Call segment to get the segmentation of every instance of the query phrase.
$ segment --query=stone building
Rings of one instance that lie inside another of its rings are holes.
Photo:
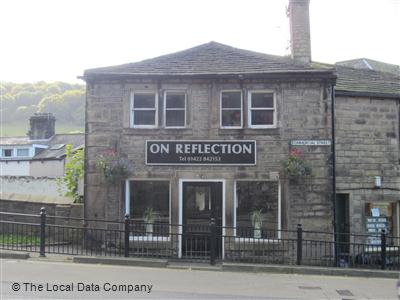
[[[399,166],[399,125],[400,77],[393,72],[381,72],[357,66],[353,68],[337,65],[336,105],[336,128],[337,190],[336,210],[338,229],[342,232],[376,232],[384,229],[391,235],[399,236],[400,171]],[[380,69],[391,71],[393,66],[373,61]],[[378,229],[373,224],[374,218],[380,218],[384,221]]]
[[[308,0],[290,0],[289,5],[291,36],[291,57],[280,57],[239,49],[213,42],[178,52],[130,64],[86,70],[83,77],[87,84],[86,113],[86,165],[85,217],[91,219],[101,218],[119,220],[127,213],[135,220],[145,220],[150,208],[155,211],[159,222],[183,225],[194,224],[207,225],[213,217],[217,223],[238,238],[269,240],[280,237],[282,229],[294,230],[299,223],[307,230],[351,232],[366,232],[370,218],[386,217],[388,232],[399,235],[399,221],[399,77],[395,74],[312,62],[311,57]],[[134,164],[133,173],[126,181],[112,185],[105,183],[104,174],[96,167],[99,157],[109,150]],[[286,165],[293,157],[297,164],[300,160],[300,176],[291,175]],[[258,231],[254,220],[257,212],[262,221],[262,231]],[[180,253],[184,251],[182,242],[178,245]],[[162,237],[164,233],[155,231],[154,235]],[[337,117],[332,120],[333,108]]]
[[[311,63],[308,17],[308,1],[291,1],[290,12],[292,19],[292,57],[280,57],[239,49],[213,42],[175,53],[131,64],[86,70],[83,77],[87,84],[86,123],[86,167],[85,216],[90,219],[101,218],[121,220],[127,212],[134,220],[144,220],[147,210],[152,209],[157,212],[158,221],[176,224],[209,224],[210,218],[214,217],[218,226],[247,228],[255,227],[253,215],[261,212],[263,233],[237,229],[236,236],[248,238],[279,238],[281,229],[293,229],[300,223],[309,230],[333,231],[331,168],[331,92],[336,80],[334,67]],[[110,150],[134,164],[133,174],[122,184],[106,185],[103,175],[96,166],[99,156]],[[283,165],[296,145],[303,145],[299,154],[312,170],[312,175],[294,179],[283,172]],[[317,143],[304,147],[303,140]]]

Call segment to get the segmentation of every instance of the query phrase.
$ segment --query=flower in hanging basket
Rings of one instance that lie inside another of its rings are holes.
[[[295,148],[291,150],[289,156],[283,163],[284,174],[290,177],[297,177],[297,178],[311,175],[311,170],[312,172],[311,166],[305,161],[303,153],[299,149]]]
[[[104,175],[107,182],[112,183],[116,183],[127,178],[132,174],[133,170],[133,165],[131,161],[123,157],[119,157],[115,150],[108,150],[100,154],[97,158],[96,165],[99,170],[101,170]]]

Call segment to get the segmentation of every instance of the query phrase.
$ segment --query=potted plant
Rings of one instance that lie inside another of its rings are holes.
[[[143,218],[145,227],[146,235],[150,237],[152,236],[153,232],[153,228],[154,222],[158,216],[157,212],[152,209],[154,208],[146,208],[143,214]]]
[[[97,168],[101,170],[105,178],[108,183],[112,183],[114,184],[126,179],[132,174],[133,170],[133,165],[131,161],[127,159],[118,156],[115,150],[108,150],[98,156],[96,163]]]
[[[262,213],[262,209],[255,209],[251,214],[251,221],[253,228],[253,237],[256,238],[261,238],[262,236]]]

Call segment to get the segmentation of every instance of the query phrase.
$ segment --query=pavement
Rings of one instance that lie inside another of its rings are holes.
[[[390,278],[352,275],[348,276],[328,274],[317,274],[319,270],[312,270],[315,274],[310,275],[309,268],[286,269],[275,272],[268,265],[265,270],[256,265],[240,265],[240,272],[237,264],[212,266],[199,264],[188,264],[180,262],[168,262],[161,260],[152,261],[133,259],[119,259],[85,260],[84,258],[49,254],[42,258],[35,254],[30,254],[30,259],[17,257],[0,259],[1,279],[0,299],[41,298],[57,299],[118,298],[155,299],[342,299],[398,299],[397,282],[399,272],[393,272],[397,278]],[[19,286],[19,291],[14,291],[15,286]],[[376,270],[381,273],[392,272]],[[306,270],[301,274],[300,269]],[[83,263],[76,263],[83,259]]]

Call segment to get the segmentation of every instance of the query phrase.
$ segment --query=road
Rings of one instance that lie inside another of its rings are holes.
[[[396,279],[388,279],[303,275],[284,274],[202,271],[171,269],[130,267],[102,265],[91,265],[63,262],[52,262],[33,260],[11,260],[1,259],[1,299],[41,298],[56,299],[66,299],[71,298],[78,299],[123,298],[146,299],[294,299],[397,299]]]

